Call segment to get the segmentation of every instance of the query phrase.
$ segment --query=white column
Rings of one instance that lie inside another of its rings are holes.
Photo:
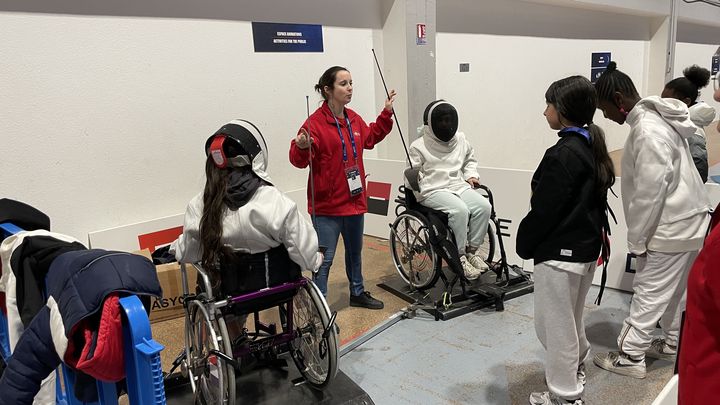
[[[658,95],[661,93],[666,83],[674,78],[674,59],[677,29],[677,15],[678,13],[677,0],[670,0],[671,4],[670,16],[660,18],[654,25],[655,29],[650,39],[648,57],[647,73],[644,92],[641,90],[641,96]]]
[[[382,31],[382,37],[378,34],[375,38],[375,43],[379,45],[375,49],[388,89],[396,89],[398,93],[395,103],[395,113],[407,147],[417,136],[416,128],[422,123],[422,114],[426,105],[435,99],[436,90],[435,67],[436,0],[394,0],[387,14]],[[392,135],[378,146],[378,157],[384,159],[406,160],[406,155],[397,128],[395,128]],[[385,97],[385,92],[380,75],[376,71],[376,94],[378,106]],[[425,24],[425,44],[419,44],[417,38],[417,24]]]

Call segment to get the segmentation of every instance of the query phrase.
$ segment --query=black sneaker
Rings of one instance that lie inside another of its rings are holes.
[[[373,298],[369,292],[365,291],[359,296],[350,295],[350,301],[349,305],[353,307],[362,307],[370,309],[383,309],[384,305],[382,301]]]

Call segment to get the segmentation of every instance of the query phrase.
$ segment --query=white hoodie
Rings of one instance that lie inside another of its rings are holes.
[[[715,119],[715,109],[704,102],[698,102],[689,108],[689,118],[697,128],[695,134],[688,138],[688,142],[691,155],[700,174],[704,182],[707,181],[708,171],[708,157],[706,143],[706,137],[704,127],[709,125]]]
[[[705,138],[704,127],[708,126],[714,121],[716,114],[715,108],[711,106],[704,102],[700,101],[693,105],[689,109],[689,118],[697,127],[699,129],[698,134]]]
[[[696,132],[696,128],[689,119],[687,106],[679,100],[650,96],[639,101],[626,118],[631,130],[624,147],[621,182],[623,205],[628,231],[627,235],[629,251],[639,256],[648,250],[671,253],[699,250],[702,246],[709,220],[710,203],[702,182],[696,171],[686,140]]]
[[[471,178],[478,178],[477,164],[472,147],[463,133],[458,131],[449,142],[443,142],[436,137],[429,126],[425,125],[422,129],[422,136],[411,144],[409,154],[413,167],[420,169],[418,175],[419,193],[415,192],[416,199],[421,202],[436,191],[445,190],[458,194],[472,187],[465,181]]]
[[[236,210],[226,209],[222,218],[223,228],[222,243],[244,252],[253,254],[266,251],[282,244],[286,247],[290,258],[304,270],[317,270],[322,262],[323,256],[318,251],[318,240],[312,224],[299,214],[296,204],[274,186],[264,185],[258,188],[248,203]],[[202,250],[199,227],[203,211],[203,192],[199,192],[188,204],[185,215],[183,233],[173,244],[170,250],[175,252],[176,259],[183,263],[193,263],[201,260]]]

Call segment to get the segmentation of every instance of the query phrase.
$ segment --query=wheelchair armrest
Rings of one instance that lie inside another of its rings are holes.
[[[409,186],[413,191],[420,191],[418,180],[419,173],[420,169],[418,168],[407,168],[404,172],[405,179],[406,179]]]
[[[493,195],[490,189],[485,185],[480,184],[477,188],[482,189],[487,195],[489,201],[492,207],[494,207],[494,202]]]
[[[196,269],[198,276],[202,281],[202,285],[207,293],[210,300],[215,299],[214,295],[211,282],[208,274],[200,264],[196,263],[190,264]],[[183,291],[186,295],[190,292],[185,290],[186,287],[191,288],[193,287],[187,285],[187,278],[185,265],[183,262],[181,265],[181,270],[183,274]]]

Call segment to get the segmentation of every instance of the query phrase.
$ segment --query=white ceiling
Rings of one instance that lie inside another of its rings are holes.
[[[669,14],[671,0],[435,0],[437,5],[437,32],[457,32],[568,38],[615,39],[648,40],[658,20]],[[0,11],[38,13],[166,18],[184,18],[309,23],[356,28],[382,28],[394,0],[136,0],[114,1],[82,0],[0,0]],[[679,8],[678,41],[714,44],[720,42],[720,8],[701,3],[689,4],[678,0]]]

